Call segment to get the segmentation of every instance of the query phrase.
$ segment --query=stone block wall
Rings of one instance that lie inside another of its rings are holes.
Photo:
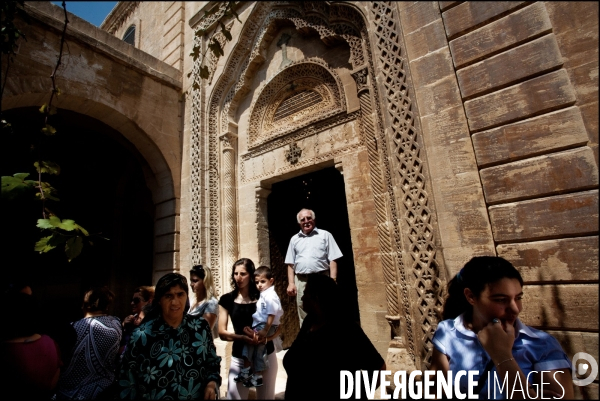
[[[463,246],[474,249],[485,239],[487,244],[478,250],[507,258],[520,270],[526,283],[523,318],[527,324],[550,331],[558,338],[569,355],[584,351],[598,359],[598,3],[528,2],[430,2],[426,3],[401,3],[399,7],[429,157],[447,155],[451,165],[437,157],[430,164],[445,258],[449,272],[454,275],[466,258]],[[466,237],[460,224],[445,234],[454,219],[460,221],[458,204],[470,200],[471,218],[486,219],[492,233],[479,239]],[[597,397],[597,385],[577,389],[579,398]],[[460,181],[460,188],[446,189],[447,178]],[[470,189],[457,204],[457,191]],[[447,204],[453,206],[446,217]]]

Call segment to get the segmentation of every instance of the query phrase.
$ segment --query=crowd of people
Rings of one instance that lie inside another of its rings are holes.
[[[218,399],[221,385],[226,385],[226,399],[248,399],[250,388],[256,387],[256,399],[274,399],[278,365],[276,353],[281,350],[280,325],[283,309],[274,285],[275,276],[268,266],[256,267],[251,259],[241,258],[232,265],[230,278],[232,290],[219,297],[214,286],[211,270],[201,265],[192,266],[188,278],[178,273],[164,274],[155,285],[136,287],[131,302],[132,313],[122,319],[109,314],[116,295],[107,287],[92,288],[83,295],[82,306],[83,317],[69,325],[57,324],[42,328],[36,319],[39,309],[32,296],[32,288],[26,282],[12,283],[3,293],[9,325],[4,325],[1,357],[6,370],[1,377],[5,394],[24,398],[61,400],[94,399]],[[547,333],[524,325],[518,318],[522,308],[523,280],[511,263],[499,256],[473,257],[449,283],[443,314],[433,340],[433,353],[430,369],[445,374],[450,371],[478,371],[477,393],[481,399],[486,398],[495,383],[486,383],[487,371],[505,375],[511,382],[519,378],[534,390],[545,382],[544,392],[534,397],[573,398],[571,362],[556,340]],[[340,371],[364,371],[372,373],[386,369],[385,361],[359,325],[348,317],[338,295],[336,260],[342,256],[332,234],[316,228],[314,211],[303,209],[296,216],[301,231],[291,239],[285,262],[288,266],[287,296],[297,297],[300,331],[282,360],[287,376],[285,399],[340,398]],[[215,338],[232,343],[228,374],[223,382],[220,374],[222,359],[217,353],[214,343]],[[466,393],[467,381],[464,375],[458,386]],[[501,398],[507,398],[506,390],[496,388]],[[364,398],[368,391],[359,392]]]

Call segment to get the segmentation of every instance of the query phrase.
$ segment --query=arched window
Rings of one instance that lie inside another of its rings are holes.
[[[131,25],[126,31],[123,37],[123,41],[134,46],[135,46],[135,25]]]

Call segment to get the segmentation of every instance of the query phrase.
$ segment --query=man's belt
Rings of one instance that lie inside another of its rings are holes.
[[[296,274],[297,277],[302,280],[306,280],[310,275],[317,274],[323,275],[330,276],[330,271],[328,268],[327,270],[323,270],[318,272],[312,273],[302,274],[300,273]]]

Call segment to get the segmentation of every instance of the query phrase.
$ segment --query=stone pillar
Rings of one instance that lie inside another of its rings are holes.
[[[221,172],[222,198],[222,212],[223,253],[221,270],[224,283],[221,283],[220,291],[224,291],[225,283],[229,268],[238,258],[237,210],[236,193],[236,148],[237,135],[233,133],[229,132],[220,137],[222,157]]]
[[[257,266],[262,265],[271,266],[270,255],[270,243],[268,221],[267,199],[271,191],[270,185],[261,184],[255,187],[256,201],[256,209],[257,215],[256,220],[257,224],[258,252]]]

